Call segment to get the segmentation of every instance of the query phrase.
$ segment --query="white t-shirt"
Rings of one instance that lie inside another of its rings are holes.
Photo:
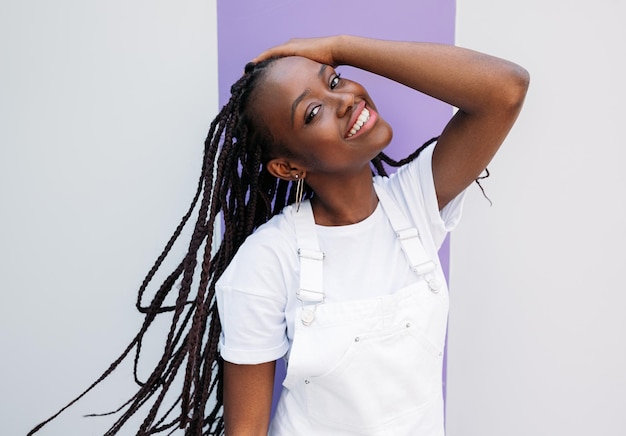
[[[226,361],[239,364],[259,364],[287,356],[293,339],[295,309],[299,301],[296,296],[299,285],[299,261],[291,205],[247,238],[216,285],[216,294],[222,327],[219,352]],[[415,280],[393,230],[380,204],[372,215],[359,223],[343,226],[316,226],[321,251],[325,252],[324,267],[324,289],[326,302],[368,298],[392,293]],[[437,260],[437,252],[447,233],[455,227],[460,218],[464,194],[459,195],[439,212],[432,174],[432,152],[435,146],[429,146],[414,160],[389,177],[374,177],[374,183],[384,188],[412,223],[418,228],[423,245],[433,260]]]

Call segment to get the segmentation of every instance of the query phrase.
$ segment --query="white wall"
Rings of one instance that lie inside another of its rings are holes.
[[[59,409],[94,380],[130,341],[142,318],[133,310],[137,287],[186,209],[195,188],[204,138],[217,109],[217,45],[215,1],[196,0],[31,1],[3,0],[0,6],[0,290],[2,294],[0,324],[0,433],[7,435],[25,434],[30,428]],[[40,433],[50,435],[100,435],[110,419],[82,419],[81,414],[110,410],[123,400],[131,385],[126,368],[107,385]]]
[[[626,433],[626,290],[624,277],[626,233],[626,171],[626,143],[623,132],[626,91],[626,1],[531,0],[508,2],[493,0],[458,0],[456,43],[514,60],[530,70],[532,81],[523,114],[490,168],[493,176],[484,185],[495,206],[490,207],[475,188],[467,201],[464,220],[452,236],[451,281],[452,304],[450,317],[447,424],[450,436],[622,435]]]

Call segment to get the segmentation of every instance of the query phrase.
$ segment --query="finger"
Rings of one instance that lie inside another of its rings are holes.
[[[284,43],[279,45],[271,47],[265,50],[255,57],[251,62],[257,63],[272,57],[281,57],[290,55],[290,52],[293,52],[293,48],[289,48],[289,43]]]
[[[253,59],[252,62],[257,63],[258,63],[273,57],[283,57],[288,56],[294,54],[285,50],[277,49],[270,49],[263,52]]]

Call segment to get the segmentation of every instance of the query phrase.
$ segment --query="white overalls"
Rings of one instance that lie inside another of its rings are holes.
[[[383,189],[377,189],[379,200],[398,238],[411,267],[416,274],[416,282],[391,294],[370,299],[325,303],[323,288],[323,254],[319,249],[312,210],[309,201],[303,202],[298,213],[294,213],[300,260],[300,288],[297,294],[301,303],[296,312],[295,331],[283,391],[269,433],[273,436],[346,436],[350,435],[403,436],[443,436],[442,366],[448,308],[448,295],[442,271],[426,254],[417,231]],[[364,273],[386,274],[382,271]]]

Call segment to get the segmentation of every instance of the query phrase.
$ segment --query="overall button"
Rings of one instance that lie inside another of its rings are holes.
[[[431,279],[427,281],[427,282],[432,293],[437,293],[439,292],[441,288],[441,284],[438,280],[434,279]]]
[[[310,325],[313,321],[315,317],[313,310],[307,309],[301,313],[301,319],[302,323],[306,326]]]

